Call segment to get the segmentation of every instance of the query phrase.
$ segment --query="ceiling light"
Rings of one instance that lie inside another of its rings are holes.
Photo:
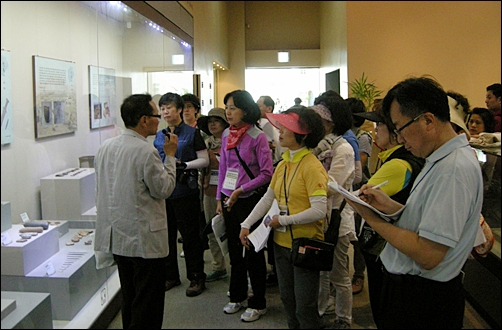
[[[290,61],[290,55],[288,51],[279,51],[278,54],[278,62],[282,63],[286,63]]]

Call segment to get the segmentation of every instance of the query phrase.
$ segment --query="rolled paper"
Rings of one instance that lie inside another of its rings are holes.
[[[47,221],[31,221],[24,223],[24,227],[41,227],[45,230],[47,230],[49,225]]]
[[[43,227],[23,227],[25,228],[20,228],[19,231],[21,233],[35,232],[40,233],[44,231]]]

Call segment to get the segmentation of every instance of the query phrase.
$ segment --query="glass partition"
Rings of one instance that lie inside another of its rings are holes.
[[[181,94],[193,92],[193,48],[189,41],[184,40],[174,33],[119,1],[80,1],[82,12],[89,17],[88,35],[84,38],[95,39],[95,44],[89,49],[83,50],[89,53],[91,59],[87,69],[89,90],[90,129],[100,131],[100,143],[108,138],[110,127],[123,126],[120,116],[120,106],[124,98],[133,93],[149,93],[153,96],[157,94],[161,95],[167,92],[176,92]]]

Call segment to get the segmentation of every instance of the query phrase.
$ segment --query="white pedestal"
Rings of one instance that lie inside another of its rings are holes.
[[[80,241],[71,246],[65,246],[67,242],[78,233],[79,229],[70,229],[67,234],[61,237],[58,242],[60,251],[41,263],[25,276],[6,276],[2,274],[1,281],[2,290],[15,291],[46,292],[51,294],[52,304],[52,315],[55,320],[72,320],[88,302],[111,274],[111,269],[96,269],[96,265],[93,248],[93,243],[86,246],[85,242],[95,239],[93,235],[84,236]],[[46,266],[50,262],[56,271],[53,275],[46,275]],[[4,258],[2,249],[2,264]]]
[[[11,206],[10,202],[6,201],[2,201],[1,204],[1,232],[3,232],[11,228],[12,226],[12,221]]]
[[[55,254],[59,251],[59,231],[57,226],[50,225],[48,229],[29,239],[25,242],[19,243],[15,241],[20,239],[19,230],[25,227],[20,224],[16,224],[6,231],[10,236],[13,242],[8,245],[1,245],[1,275],[7,275],[24,276],[33,270],[46,260]]]
[[[51,298],[49,293],[18,292],[2,291],[1,296],[2,302],[5,300],[12,300],[16,301],[15,307],[9,314],[4,317],[2,315],[1,328],[4,329],[53,329],[53,325],[51,309]]]
[[[3,299],[2,297],[1,302],[1,318],[2,320],[7,316],[13,311],[16,309],[16,300],[14,299]]]
[[[82,219],[85,220],[91,220],[95,221],[97,218],[97,211],[96,206],[93,206],[92,208],[82,214]]]
[[[69,172],[71,168],[40,179],[41,198],[42,210],[42,218],[45,220],[79,220],[84,219],[83,214],[95,206],[95,173],[94,168],[82,168],[73,172]],[[57,176],[65,173],[69,173],[62,176]]]

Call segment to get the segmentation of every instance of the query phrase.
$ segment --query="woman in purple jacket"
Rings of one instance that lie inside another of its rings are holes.
[[[242,302],[248,298],[248,287],[247,274],[249,273],[253,294],[248,301],[248,308],[241,316],[241,320],[248,322],[256,321],[266,310],[266,301],[265,297],[267,268],[263,249],[256,253],[253,248],[243,251],[243,247],[239,238],[241,224],[257,203],[262,195],[254,191],[261,186],[268,186],[273,173],[273,162],[266,134],[260,129],[257,123],[261,115],[259,108],[250,93],[244,90],[236,90],[226,95],[224,99],[226,114],[230,127],[223,132],[220,158],[217,197],[218,203],[216,212],[223,214],[226,230],[231,268],[230,287],[230,301],[223,309],[226,314],[237,313],[242,307]],[[247,174],[246,165],[251,173]]]

